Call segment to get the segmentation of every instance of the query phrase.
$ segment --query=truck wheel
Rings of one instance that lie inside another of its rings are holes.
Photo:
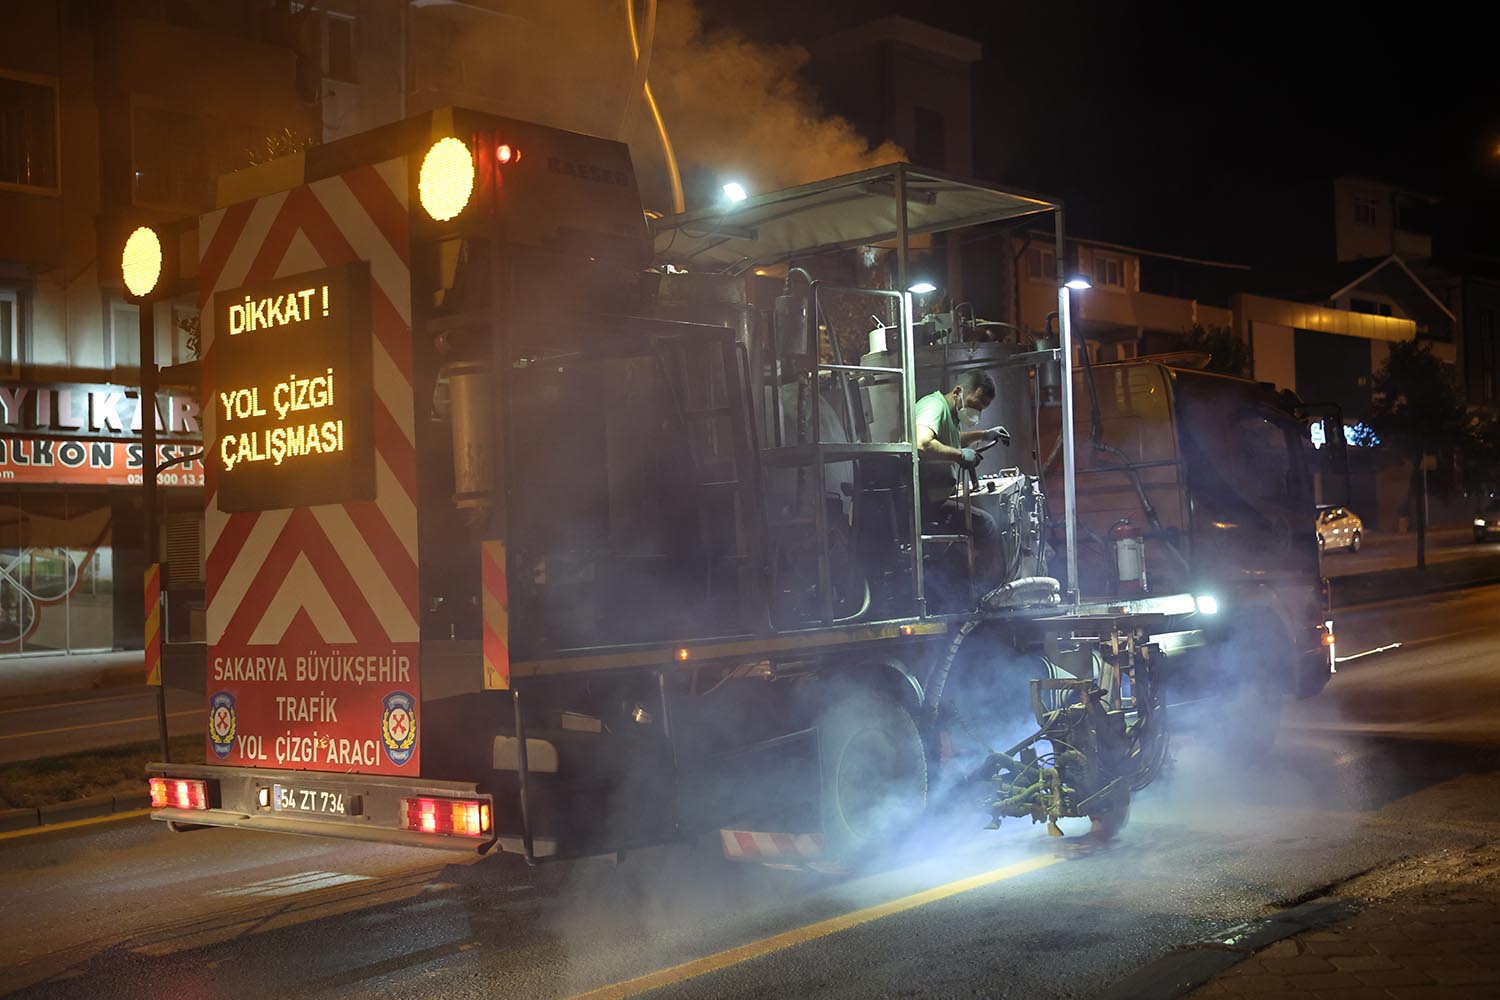
[[[911,715],[894,701],[870,691],[855,690],[846,693],[820,712],[817,720],[822,786],[820,805],[827,854],[831,860],[847,863],[859,860],[892,844],[894,837],[918,818],[925,806],[928,788],[927,762],[922,742]]]

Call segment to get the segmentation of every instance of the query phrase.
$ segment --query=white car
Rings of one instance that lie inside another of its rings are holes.
[[[1316,534],[1320,553],[1340,549],[1347,549],[1351,552],[1358,552],[1361,546],[1362,532],[1362,520],[1346,507],[1331,507],[1320,512],[1317,519]]]
[[[1475,516],[1473,524],[1474,542],[1483,542],[1493,536],[1500,535],[1500,497],[1490,498],[1486,506]]]

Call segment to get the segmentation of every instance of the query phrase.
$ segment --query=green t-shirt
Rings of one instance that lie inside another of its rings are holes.
[[[961,447],[960,431],[946,396],[941,391],[935,391],[919,399],[914,408],[914,424],[919,427],[927,427],[932,430],[938,442],[956,449]],[[952,495],[957,481],[958,465],[947,462],[922,462],[920,470],[924,503],[943,503]]]

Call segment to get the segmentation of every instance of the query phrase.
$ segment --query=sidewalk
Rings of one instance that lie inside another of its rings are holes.
[[[47,653],[7,656],[0,660],[0,698],[28,695],[72,692],[94,688],[111,688],[143,685],[145,680],[145,664],[143,651],[123,651],[88,653]]]
[[[1491,844],[1464,851],[1456,850],[1406,861],[1359,878],[1338,889],[1339,896],[1359,901],[1365,908],[1350,919],[1316,930],[1306,931],[1265,947],[1187,995],[1192,1000],[1199,998],[1252,997],[1262,1000],[1463,1000],[1500,997],[1500,845]]]

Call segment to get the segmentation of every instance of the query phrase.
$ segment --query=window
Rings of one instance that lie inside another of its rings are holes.
[[[0,288],[0,372],[13,373],[22,360],[23,324],[22,301],[22,293],[14,289]]]
[[[330,13],[324,16],[324,76],[341,81],[356,83],[354,31],[354,19]]]
[[[1033,249],[1028,255],[1028,275],[1032,280],[1037,281],[1051,283],[1056,281],[1056,274],[1055,251],[1048,249]]]
[[[1356,224],[1367,226],[1374,226],[1378,224],[1378,206],[1375,200],[1356,196],[1354,200],[1354,214]]]
[[[109,318],[109,340],[110,352],[107,362],[112,368],[138,368],[140,363],[139,312],[136,306],[115,300],[107,305],[107,314]]]
[[[162,343],[159,338],[158,351],[158,364],[180,364],[198,359],[199,311],[196,306],[185,304],[173,303],[171,307],[171,328],[169,332],[170,343]]]
[[[84,491],[24,492],[11,490],[0,493],[0,615],[0,654],[52,651],[110,649],[114,644],[111,506],[105,493]]]
[[[207,151],[208,123],[191,114],[157,107],[137,106],[132,111],[132,154],[135,203],[180,207],[206,207],[213,202],[213,174]]]
[[[1125,285],[1124,276],[1124,261],[1118,257],[1101,254],[1094,254],[1094,285],[1124,289]]]
[[[1377,302],[1373,300],[1358,298],[1350,298],[1350,311],[1371,315],[1392,316],[1392,307],[1390,303]]]
[[[0,186],[55,192],[59,184],[58,105],[56,84],[43,77],[0,76]]]

